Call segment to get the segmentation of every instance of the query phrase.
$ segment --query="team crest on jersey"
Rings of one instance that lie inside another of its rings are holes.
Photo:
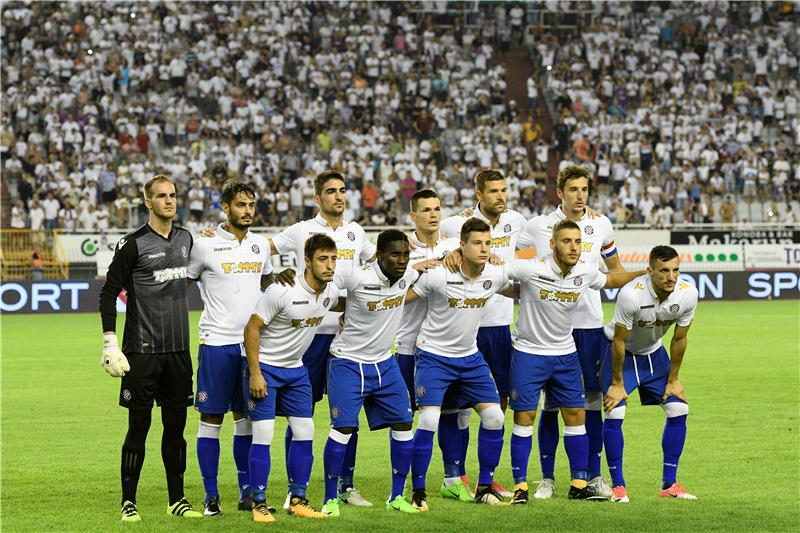
[[[188,250],[186,246],[183,246],[181,249],[181,256],[185,258],[189,257],[188,256]]]
[[[197,402],[202,403],[206,401],[208,397],[207,392],[203,391],[199,391],[197,395]]]
[[[356,237],[354,233],[352,231],[348,231],[347,236],[347,238],[351,241],[355,241]]]
[[[126,401],[130,401],[132,397],[132,396],[131,392],[127,389],[124,389],[122,395],[124,400]]]
[[[492,286],[492,281],[490,280],[485,280],[483,284],[483,288],[487,290],[491,288]]]
[[[426,392],[426,390],[424,386],[418,386],[415,391],[417,399],[418,398],[420,398],[424,396]]]
[[[402,279],[401,279],[398,285],[399,289],[403,290],[406,286],[406,280]]]
[[[680,308],[678,304],[672,304],[670,307],[670,312],[672,313],[676,313],[678,312]]]
[[[510,224],[505,224],[503,229],[505,233],[510,233],[512,228]]]
[[[518,399],[519,395],[517,390],[516,389],[512,389],[510,392],[511,399],[516,401]]]
[[[594,230],[592,226],[586,226],[584,229],[585,233],[588,235],[592,235],[594,232]]]
[[[252,412],[255,411],[256,407],[255,401],[251,400],[248,400],[247,403],[248,410]]]
[[[574,278],[574,282],[575,286],[579,286],[582,284],[582,280],[581,276],[578,276]]]
[[[331,418],[337,418],[342,415],[341,414],[341,410],[337,407],[333,406],[330,410]]]
[[[260,253],[260,249],[258,245],[257,244],[253,244],[251,247],[252,252],[256,254],[258,254]]]
[[[328,306],[330,302],[330,298],[328,297],[327,296],[323,302],[323,306],[326,307]]]

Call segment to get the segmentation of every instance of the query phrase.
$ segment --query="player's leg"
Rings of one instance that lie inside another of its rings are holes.
[[[607,463],[611,477],[612,493],[612,501],[619,503],[629,503],[623,469],[624,438],[622,428],[626,412],[626,401],[622,400],[611,412],[607,413],[603,428],[603,437]],[[633,363],[633,357],[626,355],[623,366],[623,383],[626,391],[629,395],[637,388],[638,384]],[[601,388],[606,393],[612,382],[610,341],[604,351],[601,369]]]
[[[559,422],[559,407],[553,404],[551,399],[546,390],[542,393],[544,404],[539,419],[537,438],[542,476],[542,481],[536,495],[537,498],[546,499],[553,496],[554,486],[555,457],[560,437]]]
[[[467,411],[471,416],[472,409],[458,409],[460,394],[459,384],[453,384],[446,393],[443,402],[443,407],[438,429],[438,443],[441,451],[444,470],[444,477],[440,490],[441,495],[446,498],[472,503],[474,496],[470,491],[466,481],[466,471],[464,465],[469,436],[469,430],[461,431],[459,424],[463,412]],[[466,418],[467,424],[470,418]]]
[[[418,510],[423,512],[428,510],[426,488],[426,478],[433,450],[433,437],[438,427],[441,408],[438,406],[421,404],[418,417],[417,429],[414,434],[411,469],[412,473],[412,503]]]
[[[603,327],[593,329],[585,329],[573,330],[573,336],[581,365],[585,395],[586,431],[589,442],[589,448],[587,462],[587,468],[589,483],[596,493],[611,497],[611,489],[603,479],[601,475],[601,461],[603,442],[602,396],[599,377],[601,358],[609,342],[605,337]]]
[[[275,521],[266,504],[266,491],[271,467],[270,448],[274,435],[277,393],[278,388],[281,384],[278,376],[272,372],[277,368],[261,363],[261,371],[267,387],[271,393],[262,398],[256,399],[250,395],[249,386],[250,374],[248,366],[244,365],[243,380],[243,395],[245,399],[246,412],[251,421],[252,439],[248,457],[253,499],[252,514],[254,522],[266,523]]]
[[[196,452],[205,493],[204,504],[204,515],[209,516],[221,515],[222,511],[220,505],[217,479],[218,475],[220,448],[219,435],[225,414],[207,414],[201,412],[196,442]]]

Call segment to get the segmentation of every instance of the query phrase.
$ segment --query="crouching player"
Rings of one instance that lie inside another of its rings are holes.
[[[311,386],[302,358],[326,312],[337,306],[340,291],[331,283],[336,265],[337,250],[335,242],[327,235],[317,234],[307,240],[304,247],[305,270],[302,276],[296,277],[292,286],[272,285],[262,295],[244,331],[244,343],[247,361],[243,384],[247,411],[251,421],[253,437],[249,459],[253,497],[253,518],[255,522],[271,522],[275,520],[266,506],[265,495],[270,468],[270,445],[273,437],[275,416],[286,416],[292,429],[292,439],[287,466],[290,493],[289,514],[309,518],[323,518],[328,516],[311,508],[305,495],[313,462],[312,444],[314,433]]]
[[[638,388],[642,405],[660,405],[667,416],[662,439],[663,463],[661,497],[693,500],[697,499],[677,483],[676,478],[678,464],[685,442],[688,407],[683,385],[679,382],[679,373],[688,342],[687,337],[697,304],[698,294],[696,288],[678,278],[680,261],[676,250],[668,246],[657,246],[650,252],[648,273],[633,280],[620,290],[617,300],[613,324],[608,326],[606,332],[609,337],[613,326],[613,340],[603,362],[601,378],[605,392],[604,405],[607,415],[604,431],[604,442],[612,483],[613,500],[622,503],[629,502],[622,468],[623,460],[623,440],[622,425],[626,411],[625,402],[631,392]],[[675,325],[668,355],[660,339]]]

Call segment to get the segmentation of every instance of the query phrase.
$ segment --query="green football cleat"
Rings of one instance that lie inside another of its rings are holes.
[[[190,503],[185,498],[181,498],[179,501],[167,507],[167,514],[185,518],[202,518],[204,513],[195,511]]]
[[[456,484],[449,486],[442,484],[440,491],[443,498],[450,499],[455,499],[464,502],[473,502],[474,498],[470,493],[465,484],[459,479]]]
[[[129,501],[125,501],[122,507],[121,514],[121,520],[124,522],[137,522],[141,521],[141,517],[138,513],[138,511],[135,504]]]
[[[340,517],[340,502],[337,497],[326,501],[322,508],[322,512],[332,517]]]
[[[411,505],[402,495],[397,495],[394,500],[387,502],[386,506],[387,510],[392,510],[407,513],[413,514],[421,512],[417,508]]]

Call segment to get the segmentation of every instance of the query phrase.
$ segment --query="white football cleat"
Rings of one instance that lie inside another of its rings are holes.
[[[538,487],[534,495],[534,498],[539,499],[549,499],[553,497],[555,490],[554,480],[546,478],[540,482]]]
[[[285,501],[283,505],[283,509],[289,512],[291,500],[291,493],[287,493],[287,495]]]
[[[339,494],[339,498],[342,503],[352,505],[358,507],[371,507],[374,505],[365,499],[355,488],[349,488],[343,492]]]
[[[597,496],[601,496],[607,498],[611,498],[613,495],[611,487],[606,483],[602,476],[597,477],[588,482],[588,486],[592,488]]]

